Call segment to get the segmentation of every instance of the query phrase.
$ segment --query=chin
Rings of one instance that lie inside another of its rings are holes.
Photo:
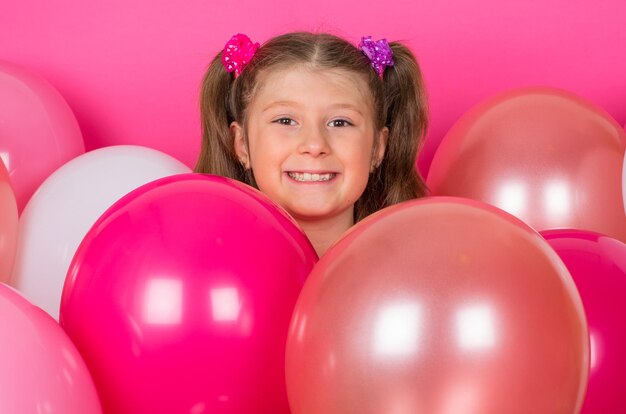
[[[342,214],[342,213],[328,209],[321,208],[317,209],[312,208],[308,208],[296,209],[288,209],[289,214],[297,221],[317,221],[330,219],[338,216]]]

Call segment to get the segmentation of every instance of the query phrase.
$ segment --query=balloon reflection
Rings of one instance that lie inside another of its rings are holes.
[[[571,208],[573,201],[572,192],[567,182],[565,180],[561,181],[554,181],[546,183],[543,196],[544,204],[544,208],[547,216],[556,223],[563,221],[563,218],[568,218],[572,215]]]
[[[175,325],[180,324],[182,317],[182,310],[183,292],[182,281],[174,279],[156,278],[148,281],[144,297],[143,308],[143,319],[147,324],[160,325]]]
[[[487,306],[483,305],[479,305],[459,310],[457,317],[457,324],[459,344],[461,349],[475,349],[490,348],[494,346],[495,338],[495,331],[493,317],[491,309]]]
[[[503,183],[496,197],[496,205],[502,209],[514,215],[518,215],[527,209],[527,196],[525,186],[520,182],[510,182],[508,183]]]
[[[421,312],[421,308],[419,304],[409,302],[396,304],[381,309],[378,315],[375,323],[374,338],[373,344],[375,353],[380,356],[405,356],[415,354],[417,349],[422,330]]]
[[[465,382],[454,384],[442,394],[442,398],[441,402],[442,406],[441,414],[466,414],[475,413],[479,410],[480,396],[479,389],[469,381],[465,381]]]
[[[189,412],[191,413],[189,414],[200,414],[205,413],[206,409],[206,404],[202,403],[204,402],[200,402],[194,405],[193,405]]]
[[[210,290],[210,296],[213,320],[216,322],[233,322],[238,320],[240,308],[240,300],[237,288],[231,287],[225,287],[221,288],[215,288]]]
[[[0,151],[0,159],[4,164],[8,172],[11,168],[11,164],[10,163],[11,159],[10,157],[10,153],[6,151]]]
[[[602,359],[602,344],[601,337],[597,331],[591,329],[589,334],[590,338],[590,373],[594,373],[599,365]]]

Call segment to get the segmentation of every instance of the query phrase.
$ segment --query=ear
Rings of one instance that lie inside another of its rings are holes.
[[[379,167],[383,160],[385,152],[388,139],[389,131],[387,127],[385,127],[378,133],[377,140],[378,140],[376,150],[372,162],[372,166],[371,170],[372,172]]]
[[[246,169],[250,169],[249,162],[249,156],[247,146],[243,134],[243,129],[240,124],[236,122],[232,122],[230,125],[230,132],[233,139],[234,150],[238,158],[241,163]]]

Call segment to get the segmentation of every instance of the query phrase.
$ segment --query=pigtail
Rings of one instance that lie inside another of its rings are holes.
[[[234,149],[229,126],[234,119],[230,109],[230,96],[234,80],[232,75],[226,71],[221,61],[221,51],[212,61],[203,79],[201,88],[200,101],[201,126],[202,130],[202,144],[200,154],[193,172],[214,174],[244,181],[245,177],[245,170],[239,163]]]
[[[396,41],[389,44],[393,50],[394,66],[387,68],[384,74],[383,85],[384,103],[387,115],[386,124],[389,130],[385,159],[382,166],[385,170],[382,175],[387,192],[385,196],[385,206],[426,195],[427,187],[416,167],[417,154],[422,145],[428,123],[427,97],[419,65],[414,56],[408,48]]]

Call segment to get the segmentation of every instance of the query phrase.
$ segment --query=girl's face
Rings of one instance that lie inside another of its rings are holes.
[[[370,172],[383,158],[388,130],[375,131],[372,101],[365,79],[343,70],[318,70],[297,66],[280,70],[268,71],[259,79],[259,86],[248,108],[247,128],[244,133],[242,126],[235,122],[231,125],[236,153],[252,170],[259,189],[284,208],[298,221],[315,221],[335,218],[353,223],[354,204],[364,191]]]

